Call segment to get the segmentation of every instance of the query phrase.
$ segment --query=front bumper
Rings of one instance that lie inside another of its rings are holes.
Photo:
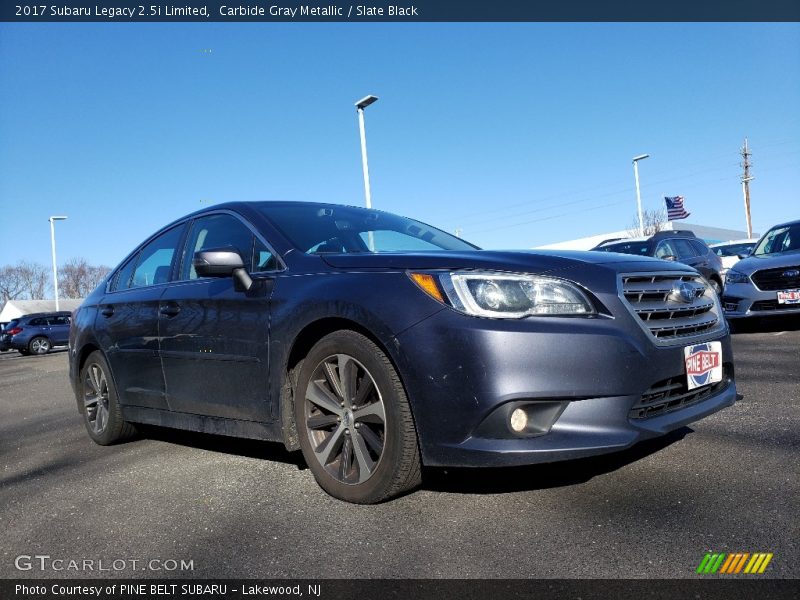
[[[752,317],[758,317],[800,314],[800,304],[779,304],[777,300],[777,291],[764,291],[760,290],[750,283],[740,283],[736,284],[729,284],[725,287],[721,302],[726,319],[738,319]]]
[[[469,317],[447,308],[397,336],[398,364],[409,395],[416,424],[424,463],[431,466],[508,466],[565,460],[621,450],[643,440],[659,436],[734,404],[736,397],[731,344],[727,330],[702,340],[720,340],[728,380],[697,401],[643,418],[634,418],[634,407],[661,382],[685,377],[683,348],[691,342],[659,347],[633,318],[531,318],[519,320],[498,320]],[[546,415],[544,426],[520,436],[498,426],[497,414],[506,415],[518,405],[535,407],[533,413]]]

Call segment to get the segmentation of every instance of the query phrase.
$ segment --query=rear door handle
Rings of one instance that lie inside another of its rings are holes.
[[[111,317],[114,313],[114,307],[112,306],[106,306],[102,308],[101,308],[100,312],[103,316],[107,317]]]
[[[161,305],[159,310],[160,314],[169,317],[173,317],[177,315],[181,310],[179,305],[173,302],[169,302]]]

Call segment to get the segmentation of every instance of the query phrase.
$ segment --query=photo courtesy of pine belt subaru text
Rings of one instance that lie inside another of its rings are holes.
[[[167,226],[130,253],[74,314],[70,335],[70,378],[90,438],[104,446],[132,437],[138,423],[280,442],[290,450],[300,450],[319,485],[334,497],[355,503],[377,503],[419,486],[422,466],[505,466],[557,461],[622,450],[640,441],[662,435],[733,404],[736,396],[730,336],[717,296],[705,278],[688,265],[651,258],[601,252],[486,251],[424,223],[380,211],[338,205],[295,202],[228,203],[199,211]]]

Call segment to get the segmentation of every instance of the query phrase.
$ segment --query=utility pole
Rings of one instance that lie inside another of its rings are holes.
[[[752,166],[750,160],[751,152],[749,151],[747,138],[745,138],[744,145],[741,149],[741,154],[743,158],[742,166],[743,168],[742,183],[746,220],[748,238],[752,238],[752,229],[750,207],[750,199],[749,182],[754,179],[750,174],[750,167]]]

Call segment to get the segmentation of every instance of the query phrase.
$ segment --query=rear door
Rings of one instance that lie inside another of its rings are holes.
[[[99,342],[109,362],[122,403],[135,406],[162,409],[168,408],[159,352],[158,333],[160,299],[166,289],[174,262],[183,239],[185,223],[165,231],[143,246],[129,261],[124,264],[111,280],[110,291],[103,298],[100,304],[95,328],[97,332]]]
[[[683,263],[697,269],[706,276],[708,270],[708,261],[703,257],[699,256],[695,249],[690,242],[690,240],[678,238],[671,241],[677,253],[678,260]]]
[[[65,315],[57,315],[48,318],[49,328],[49,335],[51,342],[55,345],[63,345],[67,344],[69,336],[70,317]]]
[[[192,223],[177,279],[160,299],[159,327],[161,355],[169,407],[173,411],[262,422],[271,420],[268,389],[269,302],[275,279],[269,272],[275,268],[275,257],[248,224],[232,213],[221,212],[201,216]],[[249,272],[263,272],[254,279],[254,286],[247,292],[236,288],[232,277],[212,278],[199,278],[191,265],[194,252],[213,248],[233,248],[240,254]]]

